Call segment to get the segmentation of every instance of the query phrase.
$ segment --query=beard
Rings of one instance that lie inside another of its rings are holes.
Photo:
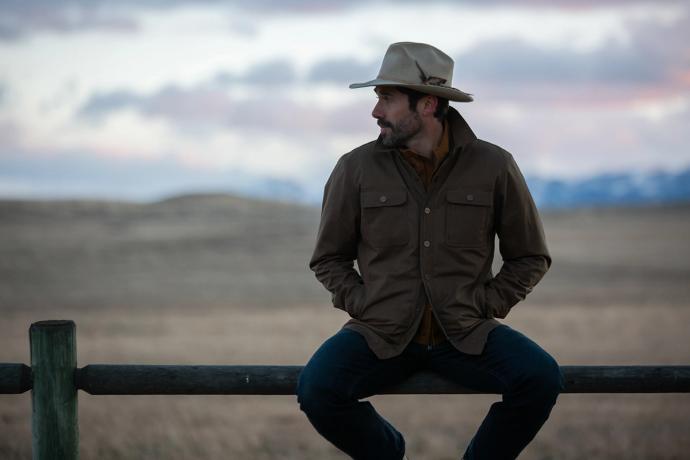
[[[421,123],[421,119],[417,113],[411,111],[408,115],[403,118],[397,123],[394,124],[383,119],[378,119],[377,124],[381,127],[389,128],[389,132],[385,134],[382,132],[378,138],[384,146],[398,148],[406,147],[408,141],[420,132],[422,127]]]

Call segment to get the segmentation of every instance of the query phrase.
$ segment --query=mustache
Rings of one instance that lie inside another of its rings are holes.
[[[393,128],[393,124],[382,119],[378,119],[377,121],[377,125],[380,127]]]

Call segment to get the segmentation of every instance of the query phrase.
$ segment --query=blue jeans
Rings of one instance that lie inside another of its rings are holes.
[[[342,329],[319,348],[301,373],[296,391],[300,407],[318,432],[338,448],[356,460],[401,460],[405,452],[405,439],[391,424],[378,414],[369,402],[359,400],[373,395],[382,389],[400,381],[421,369],[429,369],[471,389],[503,395],[502,401],[494,403],[464,453],[466,460],[493,460],[514,459],[534,437],[548,417],[563,386],[563,378],[558,365],[552,357],[527,337],[504,324],[492,330],[482,355],[463,354],[447,342],[430,348],[414,343],[409,344],[400,356],[382,360],[376,357],[360,334],[348,329]]]

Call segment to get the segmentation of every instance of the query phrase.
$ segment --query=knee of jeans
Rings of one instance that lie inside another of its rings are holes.
[[[542,400],[548,400],[554,402],[559,394],[564,388],[564,379],[558,364],[552,357],[548,356],[547,359],[543,360],[537,368],[536,366],[530,376],[530,385]]]
[[[328,388],[321,382],[317,378],[313,378],[311,374],[305,369],[299,376],[296,392],[298,402],[302,411],[311,415],[315,415],[327,409],[329,400],[328,396],[330,392]]]

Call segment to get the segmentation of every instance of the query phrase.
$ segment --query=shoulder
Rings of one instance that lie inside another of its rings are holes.
[[[342,155],[338,160],[332,171],[330,181],[343,181],[347,183],[360,183],[365,162],[377,151],[377,147],[376,140],[362,145]]]
[[[476,139],[468,145],[469,149],[473,152],[493,161],[504,162],[514,161],[512,155],[505,149],[497,145],[481,139]]]
[[[506,171],[518,169],[518,167],[512,154],[503,148],[499,146],[481,139],[476,139],[467,145],[469,154],[476,156],[478,160],[495,170],[500,171]]]

